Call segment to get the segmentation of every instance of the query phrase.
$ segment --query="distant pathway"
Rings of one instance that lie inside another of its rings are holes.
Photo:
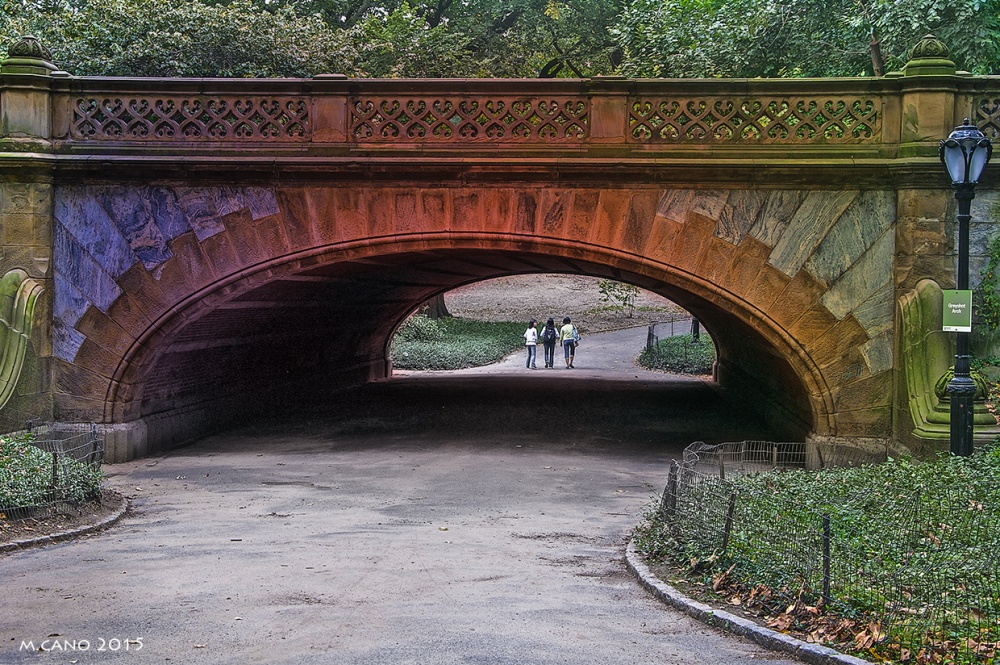
[[[599,379],[615,381],[637,379],[652,381],[675,382],[704,381],[706,377],[696,377],[649,371],[635,365],[635,359],[647,343],[648,326],[638,326],[614,331],[583,335],[577,352],[573,370],[565,370],[563,349],[557,343],[554,370],[544,370],[543,351],[541,344],[538,349],[537,371],[548,375],[555,371],[564,372],[577,378]],[[401,376],[452,375],[465,376],[507,374],[532,371],[525,369],[526,350],[520,349],[497,363],[481,367],[444,372],[439,371],[429,372],[403,371],[397,370],[394,374]],[[672,327],[669,323],[657,325],[656,334],[661,338],[669,336],[672,330],[675,334],[684,334],[690,331],[690,321],[677,321]]]

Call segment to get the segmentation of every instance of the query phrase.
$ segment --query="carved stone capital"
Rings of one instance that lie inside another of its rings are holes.
[[[949,48],[932,34],[927,34],[912,48],[909,60],[903,70],[904,76],[935,75],[955,75],[957,70],[955,63],[948,58]]]
[[[48,75],[58,69],[51,61],[51,53],[36,37],[28,35],[22,37],[8,49],[8,57],[0,62],[0,74],[25,74]]]

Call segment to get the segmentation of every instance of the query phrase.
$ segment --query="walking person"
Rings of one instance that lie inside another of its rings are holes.
[[[559,337],[559,333],[554,323],[554,319],[550,317],[547,321],[540,334],[544,350],[544,356],[545,368],[554,368],[554,350]]]
[[[536,356],[538,337],[538,333],[535,320],[531,319],[524,334],[527,349],[526,368],[536,369]]]
[[[560,329],[560,342],[563,347],[566,369],[574,368],[573,362],[575,358],[575,351],[579,338],[579,334],[576,328],[571,322],[570,317],[564,317],[562,326]]]

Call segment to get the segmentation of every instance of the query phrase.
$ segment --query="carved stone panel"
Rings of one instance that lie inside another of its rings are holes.
[[[307,141],[311,134],[307,101],[303,98],[229,97],[81,97],[76,100],[73,109],[72,138],[80,140],[145,141],[157,142],[172,141]]]
[[[351,139],[360,142],[414,141],[433,142],[513,141],[518,142],[575,142],[585,140],[589,135],[589,100],[585,98],[554,97],[550,98],[505,97],[485,98],[461,97],[383,97],[365,96],[353,98],[350,103]]]

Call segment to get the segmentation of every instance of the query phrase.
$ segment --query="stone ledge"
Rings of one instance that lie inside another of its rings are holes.
[[[68,540],[99,531],[109,527],[118,521],[127,511],[129,504],[127,497],[121,497],[121,504],[117,510],[95,523],[35,538],[21,540],[0,544],[0,553],[15,551]]]
[[[628,568],[651,593],[670,606],[698,620],[731,633],[748,638],[762,647],[790,655],[812,665],[871,665],[870,661],[844,654],[825,646],[805,642],[791,636],[761,626],[752,621],[698,602],[657,578],[641,559],[631,540],[626,549],[626,563]]]

